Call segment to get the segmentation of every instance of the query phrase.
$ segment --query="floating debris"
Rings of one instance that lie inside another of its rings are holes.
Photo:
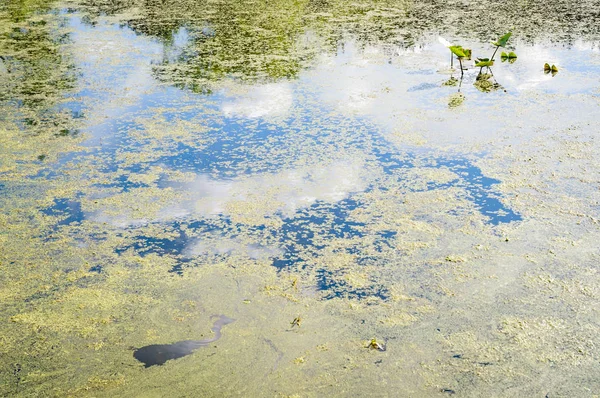
[[[298,317],[294,318],[292,322],[290,323],[292,328],[295,326],[296,326],[300,327],[302,319],[301,319],[299,315]]]
[[[374,337],[369,343],[367,347],[367,348],[380,351],[386,351],[386,345],[379,343]]]

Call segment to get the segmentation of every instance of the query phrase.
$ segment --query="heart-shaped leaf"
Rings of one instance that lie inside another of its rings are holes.
[[[500,37],[497,41],[492,43],[493,44],[499,47],[504,47],[508,41],[512,34],[512,32],[509,32],[504,35]]]

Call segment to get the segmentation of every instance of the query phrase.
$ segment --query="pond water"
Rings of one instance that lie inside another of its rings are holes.
[[[361,0],[351,3],[336,0],[214,1],[72,0],[9,0],[0,5],[0,377],[1,396],[383,396],[588,397],[600,390],[600,164],[596,155],[600,149],[600,11],[593,0],[533,4],[518,2],[426,2]],[[479,68],[466,60],[463,76],[443,40],[469,47],[477,57],[490,57],[495,47],[489,43],[511,29],[513,33],[505,50],[518,54],[515,63],[499,59],[478,81]],[[544,64],[557,65],[558,73],[544,73]]]

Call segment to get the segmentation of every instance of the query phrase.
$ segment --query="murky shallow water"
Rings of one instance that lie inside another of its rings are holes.
[[[598,260],[600,163],[596,160],[600,96],[598,14],[592,2],[561,2],[541,8],[508,4],[495,16],[475,4],[458,13],[459,4],[305,2],[272,4],[216,2],[191,7],[189,3],[84,2],[58,3],[39,1],[3,5],[1,32],[0,267],[2,396],[421,396],[592,396],[600,385]],[[449,50],[437,41],[438,34],[470,47],[477,56],[494,51],[486,42],[504,32],[503,17],[515,27],[510,49],[519,55],[515,63],[497,61],[492,70],[500,89],[485,93],[474,86],[478,70],[470,66],[459,85],[443,84],[461,75],[450,70]],[[141,347],[210,340],[214,313],[234,318],[219,340],[189,355],[147,369],[132,354]],[[543,73],[544,62],[559,66],[556,76]],[[384,352],[367,348],[372,338],[385,345]]]

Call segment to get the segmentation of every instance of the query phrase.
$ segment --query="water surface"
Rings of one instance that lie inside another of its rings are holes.
[[[0,5],[0,265],[2,396],[160,396],[164,395],[279,396],[588,396],[600,386],[598,259],[600,164],[596,161],[600,91],[600,21],[594,1],[562,1],[544,5],[413,2],[278,1],[270,3],[214,1],[204,3],[77,0],[65,3],[39,0]],[[450,53],[437,37],[472,48],[474,54],[487,57],[494,51],[489,42],[506,32],[506,20],[514,27],[508,50],[519,54],[514,64],[497,59],[487,86],[476,83],[479,69],[469,64],[463,75],[450,68]],[[174,348],[177,354],[146,369],[131,353],[132,347]],[[211,317],[216,312],[237,319],[217,341]],[[386,352],[368,349],[373,338],[385,344]],[[545,62],[559,66],[557,75],[543,73]],[[189,341],[210,342],[200,350]]]

